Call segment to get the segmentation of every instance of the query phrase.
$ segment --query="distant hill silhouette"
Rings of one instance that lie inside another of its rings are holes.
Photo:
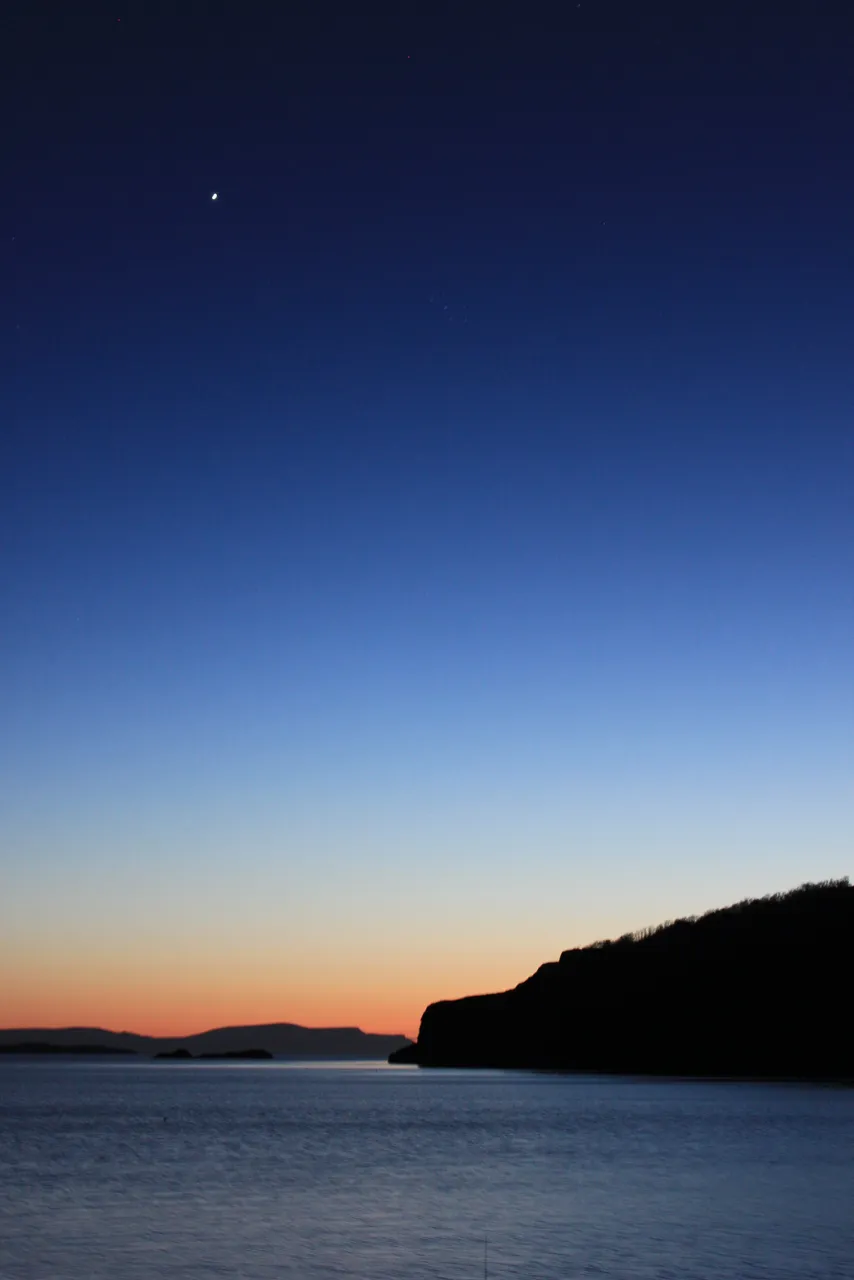
[[[764,897],[566,952],[510,991],[431,1004],[423,1014],[417,1043],[392,1054],[390,1060],[423,1065],[558,1069],[601,1072],[778,1078],[854,1078],[848,1007],[854,960],[854,890],[847,879],[803,885],[791,892]]]
[[[60,1045],[43,1041],[17,1041],[0,1043],[0,1054],[40,1055],[45,1054],[110,1055],[133,1055],[134,1051],[128,1048],[98,1044],[72,1042]]]
[[[368,1034],[357,1028],[307,1028],[294,1024],[277,1023],[257,1026],[224,1027],[185,1037],[157,1038],[95,1028],[31,1029],[0,1029],[0,1052],[12,1052],[14,1046],[25,1043],[42,1046],[28,1051],[42,1053],[52,1051],[79,1052],[84,1045],[83,1052],[128,1052],[151,1056],[184,1048],[193,1056],[244,1053],[249,1050],[262,1050],[275,1057],[333,1059],[339,1058],[383,1060],[394,1050],[408,1043],[405,1036]]]

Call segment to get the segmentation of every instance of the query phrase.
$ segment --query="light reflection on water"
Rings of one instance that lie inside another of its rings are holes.
[[[851,1280],[854,1251],[854,1091],[777,1085],[655,1081],[501,1073],[427,1072],[378,1064],[98,1062],[0,1062],[0,1277],[4,1280],[201,1280],[208,1277],[390,1280],[404,1275],[446,1280],[483,1276],[483,1238],[488,1235],[490,1280],[598,1277],[608,1280]]]

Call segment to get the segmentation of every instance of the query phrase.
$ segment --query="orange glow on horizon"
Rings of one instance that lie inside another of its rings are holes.
[[[309,1027],[358,1027],[366,1032],[417,1036],[421,1015],[428,1003],[484,991],[505,989],[526,977],[537,965],[524,965],[512,956],[499,963],[468,958],[468,963],[432,957],[420,966],[403,962],[391,972],[376,972],[377,965],[366,965],[356,972],[321,972],[290,980],[253,965],[195,967],[185,970],[164,959],[137,965],[128,961],[102,964],[97,956],[78,956],[59,967],[41,961],[37,966],[15,966],[21,977],[14,987],[0,991],[0,1027],[38,1028],[91,1027],[165,1037],[190,1035],[216,1027],[287,1022]]]
[[[372,938],[357,933],[326,948],[295,938],[242,945],[199,933],[175,945],[137,935],[131,943],[116,930],[93,938],[61,936],[45,947],[24,936],[0,940],[0,970],[16,976],[0,990],[0,1028],[94,1027],[162,1037],[187,1036],[217,1027],[285,1022],[310,1027],[357,1027],[366,1032],[416,1037],[424,1008],[432,1002],[511,988],[528,977],[545,961],[557,959],[561,949],[579,943],[559,934],[496,939],[483,933],[455,939],[423,936],[388,938],[380,951]],[[612,932],[586,922],[593,938]]]
[[[415,1037],[423,1008],[429,997],[415,1010],[412,1000],[395,999],[393,994],[377,993],[357,999],[333,992],[305,993],[270,999],[269,995],[198,989],[194,991],[166,991],[159,989],[143,992],[94,984],[83,987],[58,984],[50,991],[28,984],[0,996],[0,1026],[28,1028],[93,1027],[161,1037],[184,1036],[227,1025],[253,1025],[285,1022],[310,1027],[359,1027],[364,1031]]]

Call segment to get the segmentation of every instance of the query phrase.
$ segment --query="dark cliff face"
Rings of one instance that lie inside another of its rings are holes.
[[[835,1078],[854,1076],[854,1056],[848,1046],[846,996],[854,970],[854,890],[845,880],[805,886],[791,893],[748,902],[610,942],[567,952],[511,991],[431,1004],[424,1013],[413,1059],[425,1066],[486,1066],[697,1075]]]

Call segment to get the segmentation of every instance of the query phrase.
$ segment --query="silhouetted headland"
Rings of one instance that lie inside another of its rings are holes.
[[[307,1059],[349,1059],[384,1060],[394,1050],[409,1042],[403,1035],[386,1035],[366,1033],[355,1027],[331,1028],[308,1028],[286,1022],[264,1025],[223,1027],[184,1037],[153,1037],[93,1028],[33,1029],[0,1029],[0,1052],[37,1053],[134,1053],[153,1057],[181,1050],[193,1058],[254,1053],[284,1058]]]
[[[568,951],[510,991],[430,1004],[422,1016],[418,1040],[392,1053],[388,1061],[434,1067],[485,1067],[768,1079],[854,1079],[847,1001],[854,964],[854,890],[847,879],[803,885],[791,892],[764,897]]]

